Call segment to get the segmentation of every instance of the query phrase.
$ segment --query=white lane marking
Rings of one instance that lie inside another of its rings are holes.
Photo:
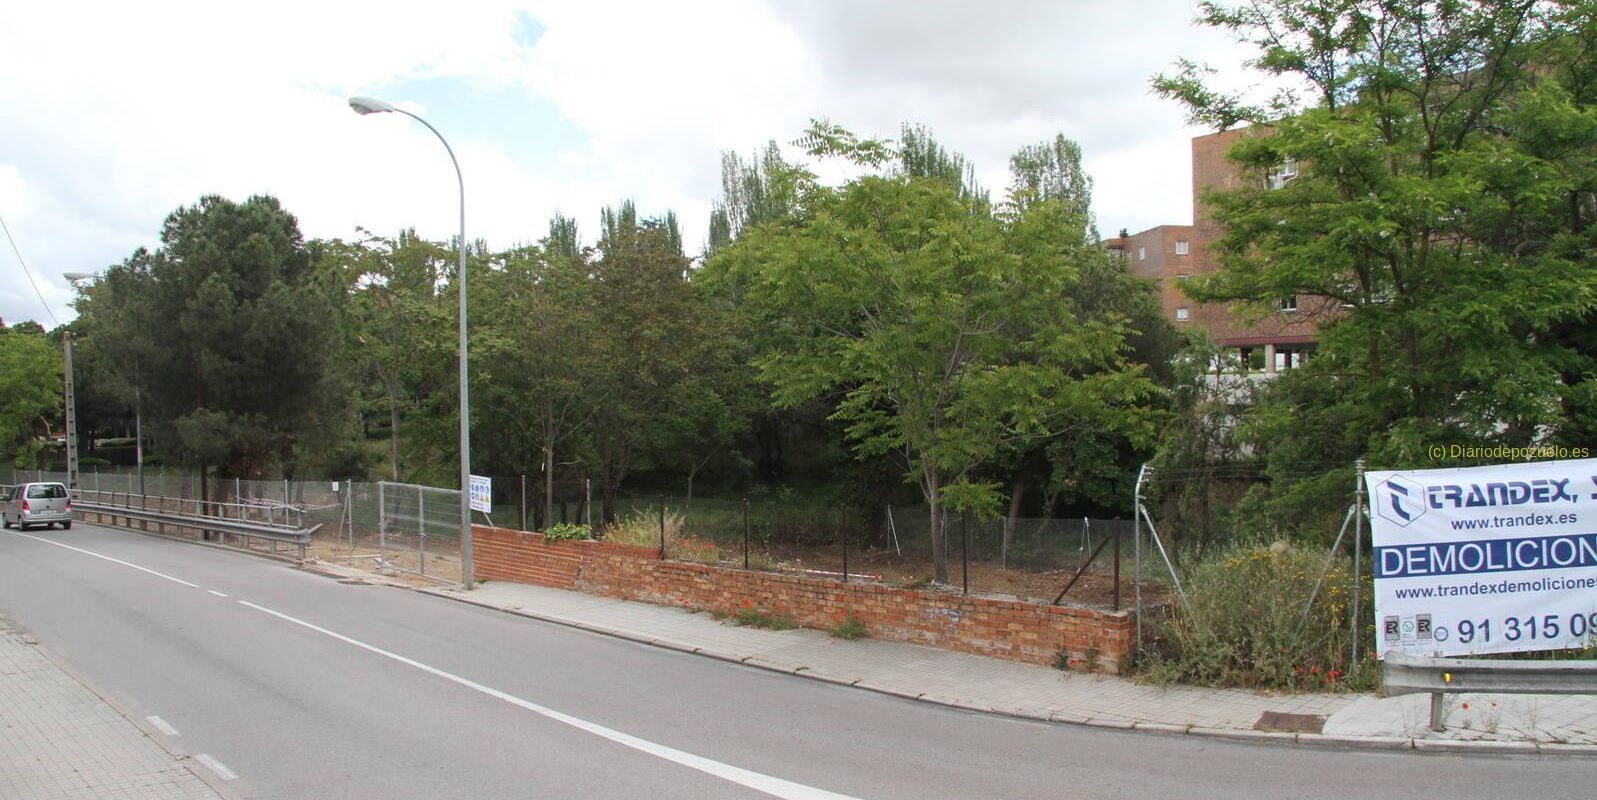
[[[227,599],[228,595],[219,591],[213,590],[207,590],[209,594],[219,597]]]
[[[720,762],[653,742],[566,714],[377,647],[274,610],[239,599],[240,604],[393,660],[554,720],[640,751],[779,798],[790,800],[858,800],[848,796],[778,778]]]
[[[11,534],[71,550],[125,566],[189,587],[199,589],[199,585],[144,567],[125,561],[88,550],[48,539],[30,535],[16,531],[6,530]]]
[[[221,762],[210,755],[205,753],[195,755],[195,759],[218,775],[224,781],[236,780],[239,776],[227,767]]]
[[[151,715],[146,717],[146,720],[154,727],[164,734],[170,737],[179,737],[180,734],[175,727],[160,717]]]

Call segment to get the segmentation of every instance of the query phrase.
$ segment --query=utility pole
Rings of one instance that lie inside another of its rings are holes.
[[[64,390],[67,476],[67,487],[70,492],[78,488],[77,422],[75,411],[75,396],[73,382],[73,370],[70,332],[63,328],[62,335],[65,379]]]

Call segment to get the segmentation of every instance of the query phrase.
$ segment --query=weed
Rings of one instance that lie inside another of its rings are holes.
[[[867,635],[864,625],[850,613],[846,615],[843,620],[830,630],[830,634],[834,637],[847,640],[857,640]]]
[[[767,553],[761,552],[750,552],[748,559],[749,569],[754,570],[772,572],[777,571],[778,567],[777,563],[773,557]]]
[[[1099,648],[1089,647],[1084,650],[1081,665],[1084,672],[1097,672],[1101,653]]]
[[[732,614],[732,622],[739,626],[775,630],[790,630],[797,627],[796,622],[790,617],[783,615],[772,614],[751,606],[747,606]]]
[[[907,579],[898,585],[898,588],[907,589],[917,589],[925,587],[933,582],[933,576],[928,575],[911,577]]]

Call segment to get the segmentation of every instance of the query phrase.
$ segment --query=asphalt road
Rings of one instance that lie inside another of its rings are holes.
[[[79,523],[71,531],[0,532],[0,609],[137,719],[156,714],[180,734],[167,743],[180,753],[208,753],[239,777],[226,785],[241,797],[276,798],[877,798],[1383,798],[1591,798],[1595,765],[1590,760],[1362,752],[1247,744],[1049,725],[948,709],[640,645],[394,588],[345,584],[261,558]]]

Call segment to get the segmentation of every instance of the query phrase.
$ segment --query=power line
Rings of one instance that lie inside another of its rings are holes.
[[[6,237],[10,243],[12,248],[28,279],[46,312],[53,324],[59,328],[60,324],[46,300],[18,248],[2,216],[0,216],[0,229],[4,230]]]

